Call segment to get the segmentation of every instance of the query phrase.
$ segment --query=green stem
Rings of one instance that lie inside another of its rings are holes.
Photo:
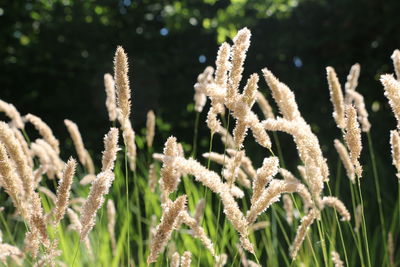
[[[321,215],[321,221],[317,220],[317,226],[320,240],[322,248],[323,255],[325,266],[328,266],[328,259],[326,247],[324,233],[322,229],[321,230],[322,218],[322,213]]]
[[[136,176],[136,172],[134,172],[134,178],[135,188],[134,192],[135,196],[135,200],[137,205],[139,216],[137,216],[138,231],[139,235],[139,240],[143,241],[142,234],[142,225],[141,218],[142,216],[141,211],[141,207],[139,195],[139,185],[137,180],[138,180]],[[138,242],[139,249],[138,254],[138,256],[140,264],[144,262],[143,259],[143,242]]]
[[[193,144],[191,157],[196,158],[197,147],[198,133],[199,117],[200,113],[198,112],[196,112],[195,120],[194,131]]]
[[[383,215],[383,211],[381,195],[380,188],[379,180],[376,163],[374,150],[373,147],[371,139],[370,132],[367,132],[368,145],[371,159],[374,178],[376,191],[377,199],[378,204],[380,221],[382,229],[381,234],[382,232],[382,240],[386,240],[387,235],[384,217]],[[383,265],[384,265],[388,258],[388,251],[386,242],[383,242],[384,256]]]
[[[215,238],[219,237],[218,236],[219,227],[220,223],[219,223],[221,211],[221,199],[219,196],[218,201],[218,208],[217,219],[216,234]],[[222,168],[221,170],[223,170],[225,165],[226,153],[226,145],[228,137],[228,133],[225,138],[224,149],[224,154]],[[230,113],[230,112],[226,115],[228,116],[226,125],[226,129],[229,134]],[[221,246],[220,253],[222,253],[223,249]],[[216,244],[216,238],[214,241],[214,244]],[[225,229],[225,225],[224,223],[224,227],[223,232]],[[210,148],[210,153],[211,151],[211,146]],[[225,123],[225,120],[224,121]]]
[[[314,261],[315,261],[317,267],[319,267],[319,263],[316,256],[311,240],[309,236],[309,233],[307,233],[307,239],[312,253]]]
[[[79,249],[79,244],[80,240],[78,239],[77,238],[76,245],[74,256],[73,261],[71,266],[74,267],[74,266],[77,256]]]
[[[364,256],[362,250],[361,239],[359,231],[359,229],[355,229],[358,231],[356,231],[357,235],[356,236],[353,234],[355,240],[356,240],[357,247],[359,250],[359,254],[362,267],[363,266],[365,266],[364,260]],[[350,188],[352,201],[353,211],[353,215],[355,219],[357,216],[357,208],[356,204],[359,202],[356,199],[354,191],[354,186],[351,182],[349,179],[349,182]],[[350,229],[354,234],[354,232],[350,224]]]
[[[348,260],[346,247],[344,241],[343,235],[340,223],[338,217],[336,209],[334,209],[334,212],[336,221],[336,225],[338,225],[339,232],[340,236],[341,243],[343,248],[345,258],[346,266],[349,266],[349,264]],[[340,167],[341,165],[339,165],[336,179],[338,180],[338,178],[340,175]],[[332,195],[331,189],[329,183],[327,183],[328,190],[330,195]],[[338,161],[339,163],[340,164],[340,161]]]
[[[125,179],[126,197],[126,214],[128,222],[130,221],[130,213],[129,196],[129,192],[128,173],[128,167],[127,156],[127,152],[126,143],[125,146],[125,160],[124,158],[125,164]],[[130,257],[130,227],[128,227],[127,234],[127,251],[128,249],[127,255],[128,259],[128,263],[129,265]]]
[[[365,218],[364,213],[364,205],[361,188],[360,183],[360,178],[357,177],[357,181],[359,194],[361,206],[362,208],[362,226],[364,238],[365,244],[366,253],[367,253],[368,266],[371,267],[371,263],[369,249],[368,239],[367,235]],[[383,242],[385,240],[384,238]]]

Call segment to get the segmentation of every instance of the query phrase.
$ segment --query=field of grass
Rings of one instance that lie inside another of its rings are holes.
[[[360,65],[354,64],[343,89],[333,68],[327,67],[327,78],[332,101],[333,117],[342,134],[332,141],[340,156],[326,159],[321,150],[318,139],[298,109],[294,93],[267,69],[262,70],[263,78],[253,73],[246,82],[242,72],[252,33],[246,28],[239,31],[232,44],[224,43],[219,49],[215,67],[208,67],[198,78],[195,88],[195,104],[193,144],[186,151],[171,131],[164,148],[153,147],[156,117],[150,110],[145,135],[135,135],[130,119],[130,105],[136,105],[129,86],[127,56],[121,46],[117,48],[114,62],[115,76],[105,75],[106,105],[110,119],[110,132],[105,134],[102,166],[94,166],[77,127],[71,120],[64,121],[76,149],[75,159],[61,158],[59,148],[63,148],[45,122],[33,115],[21,116],[12,104],[1,101],[0,108],[11,120],[0,123],[0,173],[2,188],[0,220],[1,239],[0,262],[7,266],[372,266],[400,266],[400,253],[397,245],[400,229],[400,181],[395,174],[384,178],[374,152],[367,112],[362,96],[356,91]],[[381,83],[396,118],[400,120],[400,82],[391,75],[382,75]],[[298,169],[286,169],[285,153],[280,146],[283,134],[292,136],[298,152]],[[201,155],[197,151],[199,137],[196,130],[204,122],[210,128],[209,152]],[[389,129],[393,163],[400,174],[400,137],[397,129]],[[389,179],[399,195],[385,196],[393,202],[382,201],[381,179]],[[249,141],[262,150],[264,161],[257,165],[252,163],[253,149],[246,149]],[[395,51],[392,57],[396,75],[400,80],[400,51]],[[208,100],[212,100],[206,122],[199,121],[199,116]],[[365,198],[366,179],[370,179],[369,185],[373,184],[373,197]],[[270,92],[258,92],[258,82],[269,85]],[[364,165],[358,161],[361,153],[366,160]],[[275,102],[271,107],[264,95]],[[224,147],[219,152],[214,147]]]

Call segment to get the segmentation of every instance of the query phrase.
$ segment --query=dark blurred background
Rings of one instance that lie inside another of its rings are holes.
[[[113,56],[117,45],[123,45],[129,57],[133,110],[131,118],[137,133],[142,134],[147,110],[154,109],[158,117],[156,145],[158,151],[167,136],[173,134],[189,148],[192,141],[195,115],[193,109],[193,86],[199,73],[208,65],[214,65],[218,45],[225,40],[230,41],[239,28],[246,26],[251,29],[253,36],[245,67],[245,77],[254,72],[260,73],[261,68],[268,67],[295,92],[302,113],[319,137],[325,154],[334,159],[332,166],[336,167],[337,158],[332,145],[333,139],[341,136],[331,116],[332,109],[326,80],[325,68],[328,64],[335,68],[343,85],[351,65],[358,61],[362,66],[358,90],[364,95],[372,124],[371,132],[380,163],[383,183],[395,183],[394,168],[390,166],[389,130],[395,128],[395,123],[378,79],[380,74],[393,71],[390,56],[394,49],[400,47],[400,0],[381,1],[375,0],[230,0],[197,0],[176,1],[166,0],[82,1],[64,0],[7,1],[1,0],[0,5],[0,98],[15,105],[22,114],[33,113],[43,118],[53,129],[62,143],[69,139],[62,120],[68,117],[79,125],[86,145],[93,154],[100,155],[102,136],[110,125],[106,111],[103,78],[104,73],[113,71]],[[290,167],[296,165],[294,146],[288,136],[280,135],[285,156]],[[210,133],[204,123],[206,110],[200,117],[200,149],[207,150]],[[257,161],[268,153],[256,147],[253,151]],[[265,82],[260,80],[260,90],[273,102],[269,95]],[[370,161],[366,150],[363,156],[364,164]],[[72,145],[67,141],[67,153]]]

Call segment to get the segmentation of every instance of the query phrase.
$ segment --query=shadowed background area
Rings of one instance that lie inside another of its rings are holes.
[[[117,45],[122,45],[129,56],[133,110],[131,118],[137,133],[143,133],[147,111],[153,108],[157,116],[156,147],[160,149],[167,136],[172,133],[185,143],[187,151],[191,149],[195,115],[193,109],[193,86],[199,73],[208,65],[214,65],[218,44],[232,38],[241,27],[249,27],[253,33],[252,41],[246,62],[244,79],[266,66],[294,91],[302,113],[318,136],[325,153],[336,159],[332,143],[340,134],[331,116],[332,111],[325,71],[325,67],[329,65],[335,68],[343,86],[351,65],[358,62],[362,65],[358,91],[364,95],[372,126],[371,132],[380,162],[385,162],[382,172],[393,178],[394,168],[390,166],[389,130],[395,127],[394,118],[383,95],[383,89],[378,80],[380,73],[393,72],[390,54],[400,43],[400,23],[398,19],[399,1],[357,0],[350,1],[298,0],[165,1],[143,0],[105,1],[41,0],[37,1],[10,1],[0,3],[0,65],[0,98],[15,105],[23,115],[29,112],[44,118],[67,148],[63,153],[70,153],[72,146],[62,121],[66,118],[75,121],[80,127],[86,146],[98,155],[102,145],[101,139],[109,126],[105,105],[103,78],[104,73],[113,73],[113,56]],[[291,140],[287,135],[281,135],[281,142],[289,166],[293,168],[297,163],[297,155]],[[209,132],[205,123],[205,111],[200,118],[200,150],[208,150]],[[267,152],[256,147],[253,154],[258,165]],[[264,80],[259,81],[260,90],[273,102]],[[383,180],[384,187],[395,180]],[[137,140],[140,148],[140,135]]]

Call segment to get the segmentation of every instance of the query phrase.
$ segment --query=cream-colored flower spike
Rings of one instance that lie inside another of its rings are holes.
[[[171,259],[170,266],[173,267],[179,267],[180,265],[180,256],[178,252],[174,252],[171,257]]]
[[[214,81],[207,85],[203,91],[211,100],[211,107],[208,113],[207,120],[207,124],[212,133],[224,131],[217,117],[224,114],[224,105],[230,110],[232,115],[236,121],[236,126],[234,132],[235,147],[240,149],[249,127],[251,129],[256,140],[260,145],[267,148],[271,148],[271,142],[266,132],[263,128],[257,116],[251,109],[257,97],[257,90],[258,74],[253,74],[249,78],[242,94],[239,93],[239,84],[242,79],[243,65],[250,42],[251,33],[246,27],[238,32],[233,41],[233,45],[231,48],[228,43],[223,43],[219,49],[216,61],[216,70],[214,76]]]
[[[80,161],[82,165],[84,165],[87,170],[90,174],[94,174],[94,169],[91,165],[92,160],[85,147],[84,148],[84,143],[78,127],[75,123],[65,118],[64,123],[66,126],[72,140],[75,147],[76,152]]]
[[[318,212],[316,210],[312,209],[308,212],[308,214],[302,218],[301,223],[297,230],[295,239],[293,243],[290,248],[290,255],[292,259],[295,259],[300,248],[309,229],[309,228],[317,217],[318,216]]]
[[[234,139],[236,148],[241,149],[248,128],[250,128],[257,143],[264,147],[269,148],[271,147],[271,142],[266,132],[263,128],[257,116],[251,109],[255,102],[259,78],[257,74],[252,74],[248,80],[242,95],[235,95],[235,99],[231,101],[226,102],[227,105],[232,112],[232,116],[236,119],[236,126],[234,130]]]
[[[400,82],[395,79],[392,74],[386,74],[381,76],[380,80],[383,85],[384,85],[385,95],[388,99],[393,112],[396,118],[397,122],[397,128],[400,129],[400,93],[399,95],[400,87]]]
[[[398,131],[396,130],[392,130],[390,133],[390,139],[392,158],[392,164],[396,167],[397,171],[397,173],[396,175],[399,180],[399,184],[400,182],[400,136]]]
[[[156,118],[153,110],[149,110],[147,114],[146,129],[146,141],[147,145],[149,148],[152,147],[154,139],[155,133],[155,122]]]
[[[215,256],[215,251],[211,239],[207,236],[205,231],[203,227],[202,228],[198,221],[190,216],[187,211],[182,211],[180,215],[180,218],[184,224],[185,224],[191,229],[192,233],[192,235],[200,240],[204,246],[208,249],[212,256]]]
[[[361,153],[362,148],[361,137],[361,132],[359,124],[357,120],[357,116],[356,111],[354,107],[349,104],[346,108],[346,125],[345,129],[344,138],[349,149],[350,153],[350,158],[351,160],[358,178],[362,178],[362,168],[359,162],[359,158]]]
[[[136,169],[136,164],[137,150],[135,140],[135,133],[131,124],[130,120],[125,120],[121,125],[122,130],[122,134],[127,153],[129,164],[131,171],[135,171]]]
[[[344,265],[343,261],[340,259],[340,255],[335,251],[332,251],[331,254],[332,260],[334,264],[335,267],[343,267]]]
[[[197,82],[194,86],[195,91],[194,98],[195,104],[195,108],[194,108],[196,112],[202,112],[203,108],[206,103],[207,99],[205,93],[207,86],[214,82],[213,75],[214,71],[213,67],[209,66],[204,70],[204,72],[198,75]]]
[[[178,169],[182,176],[183,175],[188,174],[193,175],[197,181],[201,182],[205,186],[211,189],[215,193],[217,193],[220,197],[224,207],[224,212],[235,229],[241,236],[240,240],[243,247],[250,252],[255,253],[252,245],[248,238],[248,224],[243,214],[240,210],[238,205],[234,199],[231,192],[230,187],[228,184],[222,182],[218,174],[209,170],[192,158],[186,159],[182,157],[174,157],[171,166],[173,166],[172,171],[177,172]]]
[[[230,159],[231,158],[227,156],[229,155],[220,154],[213,152],[209,153],[205,153],[202,155],[203,157],[211,160],[212,161],[224,166]],[[247,176],[245,172],[241,169],[239,169],[237,179],[238,183],[247,188],[250,188],[250,181]],[[229,150],[227,150],[231,157],[232,156],[235,154],[230,155]],[[234,153],[236,153],[236,150],[233,150]]]
[[[327,196],[329,197],[323,197],[322,202],[323,205],[329,206],[335,209],[342,217],[341,221],[350,221],[351,217],[350,213],[341,201],[335,197],[331,197]]]
[[[207,118],[206,122],[208,127],[210,130],[212,135],[215,133],[219,132],[220,128],[221,128],[221,124],[217,117],[217,113],[212,106],[211,108],[210,106],[209,112],[208,110]]]
[[[346,147],[337,139],[334,140],[334,145],[337,152],[346,170],[347,175],[350,180],[354,185],[355,181],[355,170]]]
[[[344,106],[343,92],[342,91],[341,86],[335,71],[332,67],[328,67],[326,68],[327,74],[327,78],[329,86],[331,101],[333,105],[334,109],[333,116],[337,125],[340,129],[344,129],[345,125]]]
[[[24,197],[27,203],[31,203],[31,198],[34,191],[33,178],[33,173],[31,168],[29,167],[27,157],[23,152],[23,150],[10,127],[7,123],[0,121],[0,140],[4,145],[7,150],[8,155],[15,165],[15,170],[18,175],[24,189],[24,193],[20,192]]]
[[[102,171],[111,170],[113,170],[115,161],[116,161],[117,156],[117,152],[120,150],[118,146],[118,138],[119,132],[117,128],[113,127],[109,129],[109,131],[104,137],[104,149],[102,159]]]
[[[16,128],[12,128],[13,131],[16,138],[20,144],[26,156],[27,162],[28,160],[28,165],[33,168],[34,164],[33,163],[32,156],[31,158],[32,153],[29,147],[28,143],[20,130]]]
[[[231,62],[232,66],[229,74],[228,91],[227,89],[226,101],[228,104],[236,102],[239,93],[238,90],[239,84],[242,78],[243,66],[246,56],[247,51],[250,45],[250,41],[251,33],[248,28],[244,28],[239,30],[236,36],[234,37],[233,42],[234,43],[231,50]]]
[[[257,173],[253,181],[253,188],[252,186],[253,192],[251,202],[253,204],[258,200],[264,191],[265,190],[265,186],[271,181],[272,181],[273,177],[277,174],[279,166],[279,159],[276,157],[270,157],[264,159],[262,167],[260,167],[257,171]]]
[[[101,207],[104,202],[104,196],[108,193],[114,179],[114,174],[111,170],[107,170],[98,174],[96,179],[92,183],[89,195],[87,199],[83,205],[80,220],[82,227],[80,230],[80,237],[81,241],[85,240],[88,236],[89,233],[95,225],[95,221],[97,210],[101,208]]]
[[[392,59],[395,70],[396,76],[398,81],[400,81],[400,52],[397,48],[396,51],[395,49],[391,57],[391,59]]]
[[[106,95],[106,106],[108,113],[110,122],[111,121],[115,121],[117,120],[118,112],[116,102],[115,82],[111,74],[107,73],[104,76],[104,83]]]
[[[349,91],[355,91],[355,90],[358,85],[358,81],[360,73],[360,64],[356,63],[351,68],[349,73],[347,77],[347,82],[346,80],[345,88],[346,92]]]
[[[286,219],[289,225],[292,225],[294,216],[293,203],[292,199],[291,198],[288,194],[284,194],[282,198],[283,198],[284,206],[283,206],[286,213]]]
[[[304,121],[298,109],[294,94],[285,84],[281,82],[273,75],[271,71],[266,68],[265,67],[262,71],[265,79],[270,89],[271,89],[272,95],[278,107],[280,112],[286,120],[292,121],[297,120]]]
[[[128,60],[127,55],[122,47],[118,46],[115,54],[114,61],[114,77],[116,89],[117,102],[119,110],[121,116],[120,121],[124,122],[129,119],[129,117],[131,110],[131,100],[130,102],[131,95],[131,91],[129,86],[128,69]]]
[[[275,117],[272,108],[269,103],[265,97],[262,93],[258,91],[257,94],[256,101],[260,108],[263,113],[263,114],[266,119],[269,118],[274,119]]]
[[[24,127],[24,123],[19,112],[18,111],[15,107],[15,106],[11,104],[4,101],[0,100],[0,112],[4,112],[6,116],[10,118],[11,120],[11,126],[19,129],[23,129]]]
[[[67,209],[69,205],[69,201],[71,188],[76,167],[76,161],[71,157],[66,164],[64,168],[62,177],[59,181],[59,184],[57,190],[57,196],[55,210],[54,215],[55,213],[54,225],[58,224],[64,216]]]
[[[164,212],[159,225],[158,225],[150,246],[150,254],[147,259],[147,264],[149,264],[156,261],[158,256],[161,251],[165,246],[170,238],[173,231],[178,222],[180,213],[185,210],[186,204],[186,194],[176,199],[175,202],[171,203],[168,208]]]
[[[279,201],[281,194],[286,193],[292,193],[299,192],[303,191],[305,186],[299,182],[274,179],[270,182],[268,187],[264,190],[260,197],[251,205],[250,209],[247,214],[247,220],[250,225],[254,223],[258,215],[269,208],[269,206],[278,201]]]
[[[227,86],[228,77],[228,73],[231,69],[231,64],[229,60],[231,51],[231,46],[227,43],[223,43],[220,47],[218,51],[217,58],[215,63],[216,65],[215,78],[215,82],[219,87],[226,88]]]
[[[347,92],[346,90],[346,98],[349,99],[349,103],[353,102],[358,114],[358,119],[361,125],[362,131],[365,132],[369,132],[371,127],[371,125],[368,119],[368,114],[367,110],[365,106],[364,98],[361,94],[356,91],[352,90],[348,90]]]
[[[29,216],[29,211],[24,203],[25,202],[23,198],[24,194],[25,194],[24,189],[22,186],[22,182],[20,178],[17,174],[10,158],[8,157],[6,148],[2,141],[0,144],[0,174],[2,178],[2,186],[5,190],[5,191],[10,197],[12,201],[14,206],[24,219],[28,220]]]
[[[50,127],[38,117],[34,115],[30,114],[26,114],[28,115],[25,115],[25,119],[32,124],[33,124],[36,129],[44,139],[44,140],[52,146],[57,153],[61,152],[60,151],[59,146],[59,142],[55,137]]]
[[[270,119],[263,121],[264,126],[267,130],[274,131],[282,131],[292,135],[300,157],[304,164],[306,172],[305,180],[310,191],[315,199],[319,199],[323,189],[323,181],[328,179],[329,171],[326,161],[323,157],[319,142],[316,136],[312,132],[310,126],[305,123],[303,119],[299,119],[294,121],[289,121],[278,116],[276,120]]]
[[[161,189],[166,196],[175,191],[180,181],[180,173],[176,169],[174,165],[174,158],[179,156],[179,153],[176,141],[176,138],[171,136],[167,140],[164,147],[163,160],[163,165],[161,169]]]
[[[180,267],[190,267],[191,263],[191,252],[187,251],[185,251],[182,256],[180,261],[181,263]]]

